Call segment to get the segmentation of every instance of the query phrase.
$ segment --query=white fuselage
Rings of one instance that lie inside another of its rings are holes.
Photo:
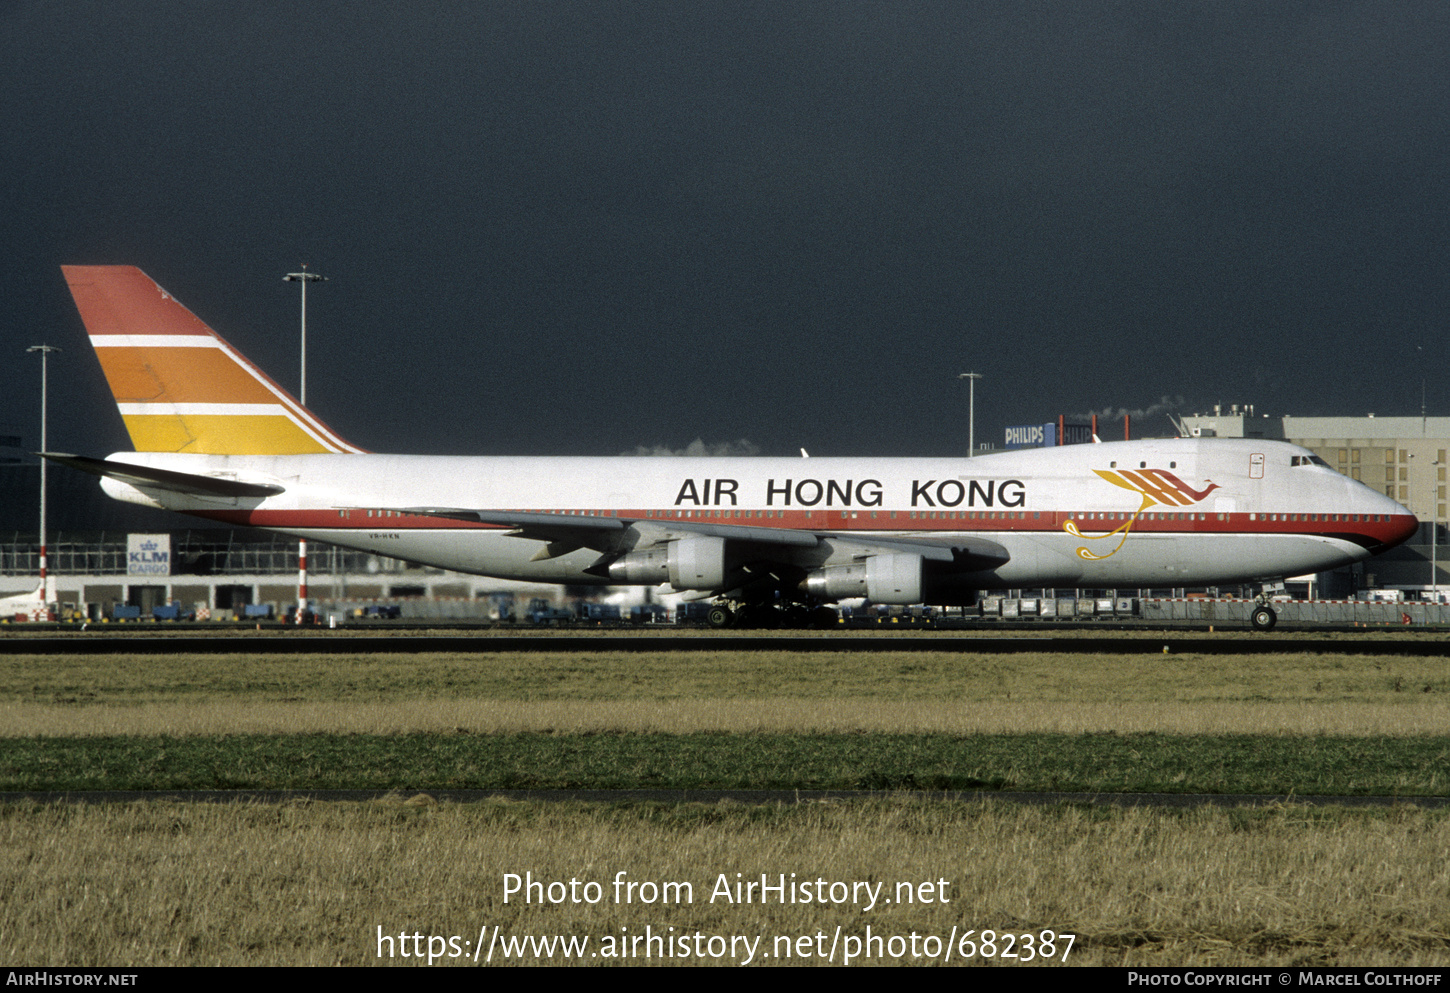
[[[541,558],[541,541],[516,536],[503,527],[416,513],[425,510],[540,512],[633,520],[644,542],[667,539],[673,526],[706,524],[812,532],[823,539],[801,567],[827,566],[859,560],[872,539],[973,537],[992,541],[1007,551],[1006,562],[958,574],[952,581],[978,589],[1043,587],[1160,588],[1254,580],[1323,571],[1360,560],[1409,536],[1416,520],[1396,502],[1318,463],[1307,450],[1277,441],[1184,439],[1109,443],[1006,452],[970,459],[555,457],[461,457],[374,455],[221,456],[119,453],[110,460],[283,486],[285,492],[265,498],[203,498],[105,480],[107,492],[120,499],[277,531],[449,569],[517,580],[601,585],[613,581],[585,570],[601,558],[589,547]]]

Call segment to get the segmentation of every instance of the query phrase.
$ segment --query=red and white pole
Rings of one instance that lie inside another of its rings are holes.
[[[44,605],[44,615],[47,620],[55,620],[49,605],[55,600],[48,579],[46,502],[47,494],[47,460],[42,453],[40,465],[39,565],[40,592]],[[32,353],[39,352],[42,357],[42,390],[40,451],[45,454],[47,447],[48,390],[48,353],[62,351],[59,347],[42,344],[28,347],[27,352]]]
[[[306,539],[299,539],[299,569],[298,580],[299,600],[295,622],[299,625],[305,623],[308,606],[307,561],[307,544]]]

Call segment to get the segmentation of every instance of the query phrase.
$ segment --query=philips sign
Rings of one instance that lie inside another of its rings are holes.
[[[1091,424],[1063,424],[1059,433],[1059,424],[1054,421],[1045,424],[1007,427],[1005,433],[1005,448],[1016,449],[1034,447],[1051,447],[1062,444],[1079,444],[1093,442],[1093,433]]]
[[[1005,432],[1005,448],[1010,449],[1033,447],[1050,447],[1056,445],[1056,423],[1008,427]]]

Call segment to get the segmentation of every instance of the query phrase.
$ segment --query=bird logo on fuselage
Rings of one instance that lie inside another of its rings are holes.
[[[1100,477],[1116,486],[1138,493],[1142,499],[1139,507],[1124,524],[1112,531],[1097,535],[1089,535],[1082,532],[1073,520],[1066,521],[1062,527],[1065,531],[1084,540],[1095,541],[1121,534],[1118,545],[1105,554],[1096,554],[1086,547],[1080,547],[1075,551],[1079,557],[1089,560],[1101,560],[1112,556],[1120,549],[1140,515],[1150,507],[1160,505],[1180,507],[1193,505],[1205,499],[1219,485],[1208,481],[1204,490],[1196,490],[1167,470],[1146,469],[1114,471],[1092,470]]]

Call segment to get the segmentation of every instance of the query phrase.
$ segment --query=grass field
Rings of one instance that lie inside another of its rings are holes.
[[[46,737],[9,739],[0,752],[0,791],[74,790],[283,789],[330,790],[585,789],[988,790],[1305,795],[1441,796],[1450,794],[1450,741],[1443,737],[1113,734],[790,734],[716,731],[685,734],[569,733],[250,734],[173,736]]]
[[[493,948],[492,964],[548,962],[795,963],[843,960],[855,939],[858,963],[921,964],[934,961],[1018,963],[1028,955],[1021,936],[1053,932],[1056,948],[1037,965],[1143,965],[1437,965],[1445,962],[1450,910],[1446,900],[1450,819],[1425,811],[1131,810],[982,803],[903,801],[752,807],[733,805],[407,804],[0,806],[0,929],[10,961],[19,963],[273,965],[421,964],[382,936],[419,935],[409,951],[437,950],[436,966],[470,965],[476,943]],[[760,877],[880,886],[874,906],[867,890],[796,902],[731,902],[717,887]],[[510,873],[544,882],[578,883],[578,903],[560,886],[556,904],[542,886],[532,903],[504,893]],[[702,938],[680,955],[678,945],[628,944],[649,935]],[[518,943],[572,936],[574,956]],[[619,871],[627,882],[654,883],[661,891],[614,889]],[[968,958],[959,937],[970,931],[976,944]],[[598,903],[589,903],[588,883],[598,883]],[[995,932],[988,959],[983,931]]]
[[[589,935],[594,954],[643,934],[755,937],[754,963],[799,958],[815,937],[900,937],[901,956],[883,942],[878,962],[922,962],[956,930],[1012,935],[1017,953],[1047,932],[1076,935],[1067,964],[1441,964],[1450,959],[1450,815],[1409,809],[1131,810],[915,800],[768,807],[404,802],[431,789],[499,786],[740,786],[1446,794],[1450,682],[1440,662],[1414,658],[1293,655],[1243,657],[903,654],[762,653],[325,656],[13,656],[0,658],[0,788],[8,790],[291,786],[396,788],[398,800],[373,804],[0,806],[0,943],[12,961],[36,964],[417,964],[417,957],[378,957],[379,934],[453,937],[470,948],[437,964],[469,962],[481,927],[513,935]],[[941,886],[953,899],[890,905],[710,903],[714,882],[796,874],[798,879]],[[504,874],[602,885],[599,903],[503,903]],[[630,880],[691,883],[691,904],[615,902],[609,885],[619,870]],[[565,961],[561,949],[520,960]],[[914,931],[922,956],[904,951]]]

